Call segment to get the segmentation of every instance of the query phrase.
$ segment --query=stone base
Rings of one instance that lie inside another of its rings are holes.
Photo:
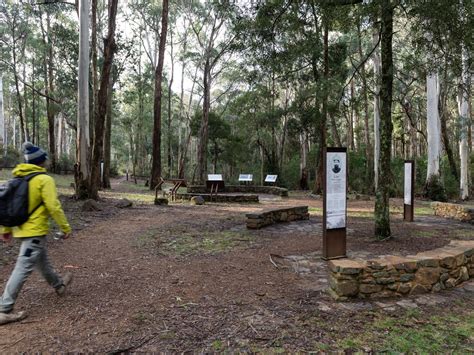
[[[215,202],[238,203],[259,203],[258,195],[237,195],[223,194],[213,195],[211,200],[211,194],[201,193],[181,193],[176,195],[176,199],[190,200],[194,197],[201,196],[205,202]]]
[[[282,222],[289,222],[297,220],[305,220],[309,219],[308,206],[300,206],[294,207],[267,210],[257,213],[252,213],[246,214],[247,220],[247,228],[252,229],[258,229],[275,223]]]
[[[352,260],[348,259],[334,260],[329,262],[331,294],[336,296],[336,300],[346,297],[361,298],[365,299],[370,298],[397,297],[405,295],[413,295],[450,289],[474,277],[474,241],[452,241],[445,247],[405,257],[393,256],[384,256],[377,259],[363,260]]]
[[[284,188],[277,187],[271,186],[264,186],[242,185],[225,185],[225,193],[236,193],[259,194],[269,194],[276,195],[284,197],[288,197],[288,190]],[[207,193],[209,192],[206,186],[198,185],[190,186],[186,189],[188,193],[199,194]]]

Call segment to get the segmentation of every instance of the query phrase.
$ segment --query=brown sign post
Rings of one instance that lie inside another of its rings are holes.
[[[415,164],[413,160],[406,160],[404,163],[404,221],[413,222],[414,218],[414,193],[415,177],[414,179],[415,173]]]
[[[323,259],[327,260],[346,257],[346,232],[347,210],[347,148],[333,148],[325,147],[323,153],[323,165],[324,169],[323,186],[324,191],[323,200]]]

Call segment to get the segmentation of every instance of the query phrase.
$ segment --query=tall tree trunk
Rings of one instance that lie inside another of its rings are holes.
[[[20,92],[19,83],[19,79],[17,69],[17,64],[16,49],[14,48],[12,49],[13,69],[14,79],[17,98],[18,110],[20,121],[20,129],[21,127],[20,135],[21,135],[20,139],[23,143],[26,139],[24,117],[23,111],[22,96]],[[14,135],[15,137],[15,141],[16,139],[16,135]]]
[[[466,201],[469,197],[469,175],[468,177],[469,161],[468,136],[469,116],[469,97],[470,75],[468,63],[468,52],[464,44],[462,47],[462,80],[459,110],[460,126],[460,137],[459,146],[461,166],[460,183],[460,198]]]
[[[373,58],[374,68],[375,83],[374,106],[374,187],[376,191],[378,189],[379,175],[380,151],[380,94],[381,66],[379,52],[375,49]],[[374,29],[373,40],[374,46],[379,42],[379,35],[378,31]]]
[[[455,179],[459,181],[459,178],[453,152],[448,134],[447,126],[447,122],[449,115],[449,109],[447,105],[448,95],[447,96],[448,76],[448,61],[446,58],[443,79],[443,83],[440,87],[439,100],[439,110],[440,128],[441,136],[445,150],[451,170],[451,172],[455,178]]]
[[[25,141],[30,141],[29,129],[28,124],[28,92],[27,87],[24,83],[23,87],[24,107],[25,120],[24,125],[25,133],[24,131]],[[23,77],[26,83],[27,76],[26,75],[26,63],[23,63]],[[23,53],[23,57],[26,58],[25,53]],[[25,49],[26,45],[24,48]]]
[[[321,194],[323,186],[324,171],[323,160],[324,162],[323,150],[326,145],[326,125],[328,117],[328,111],[327,107],[328,103],[328,89],[329,67],[329,52],[328,41],[329,27],[326,20],[324,26],[323,42],[324,60],[324,81],[325,83],[323,91],[322,113],[320,121],[319,130],[319,158],[314,190],[313,192],[317,194]]]
[[[366,70],[365,63],[363,63],[360,69],[362,85],[363,104],[364,114],[364,140],[365,144],[366,164],[366,181],[372,181],[372,151],[370,138],[369,117],[368,91],[366,75]],[[359,21],[357,26],[358,38],[358,48],[360,61],[364,60],[362,50],[362,43],[361,24]],[[370,190],[370,187],[367,189]]]
[[[300,140],[300,188],[303,190],[309,190],[308,179],[307,158],[309,150],[308,143],[308,137],[307,133],[303,131],[299,134]]]
[[[47,98],[47,112],[48,122],[49,152],[51,163],[51,170],[56,173],[56,166],[57,162],[55,148],[56,147],[55,140],[55,117],[52,105],[50,98]],[[54,91],[54,87],[53,66],[53,52],[52,33],[50,23],[50,16],[47,12],[47,24],[48,42],[47,40],[48,47],[47,66],[48,70],[47,81],[49,95],[53,95]]]
[[[35,82],[35,69],[36,69],[35,65],[35,61],[33,58],[32,63],[32,136],[32,140],[33,144],[37,144],[36,139],[37,124],[36,113],[36,103]]]
[[[158,183],[161,176],[161,111],[162,89],[161,85],[162,83],[162,76],[167,32],[168,22],[168,0],[163,0],[162,17],[161,31],[159,47],[159,52],[158,63],[155,72],[155,84],[154,107],[154,118],[153,141],[152,168],[150,185],[150,189],[153,190]]]
[[[434,177],[439,183],[439,176],[440,174],[439,169],[440,147],[440,133],[439,126],[440,128],[438,105],[439,100],[438,97],[438,74],[432,72],[427,75],[427,127],[428,149],[427,179],[427,185]]]
[[[94,142],[94,136],[95,118],[97,115],[98,87],[99,83],[98,76],[98,57],[97,53],[98,43],[97,38],[98,30],[97,15],[98,7],[97,0],[91,0],[91,36],[90,53],[92,65],[91,69],[92,79],[91,98],[92,96],[91,105],[93,114],[90,117],[90,133],[91,141]]]
[[[5,133],[6,128],[5,121],[4,109],[3,100],[3,78],[1,74],[0,77],[0,146],[4,149],[4,153],[6,153],[7,145]]]
[[[391,173],[391,152],[392,130],[393,129],[391,117],[392,95],[393,73],[392,39],[393,33],[393,6],[390,0],[382,0],[381,7],[382,7],[381,22],[381,48],[382,70],[381,99],[381,136],[380,167],[379,171],[380,181],[376,192],[375,213],[375,236],[380,239],[391,237],[389,207],[389,191],[392,178]]]
[[[172,138],[171,126],[172,114],[172,86],[174,78],[174,64],[173,41],[173,33],[174,32],[170,31],[170,49],[171,71],[170,78],[168,88],[168,109],[167,132],[167,157],[168,175],[171,179],[173,173],[172,162],[172,146],[171,142]]]
[[[89,0],[80,0],[79,3],[79,58],[78,81],[78,111],[77,134],[77,162],[75,166],[75,177],[76,197],[80,199],[85,199],[89,197],[90,174],[90,151],[89,118],[89,89],[88,85],[89,81]]]
[[[116,17],[118,4],[118,0],[109,0],[108,27],[108,31],[107,38],[104,39],[104,61],[101,72],[100,85],[97,100],[97,114],[95,118],[95,127],[94,142],[92,150],[91,182],[90,187],[90,197],[94,199],[98,199],[98,193],[100,181],[100,162],[103,151],[103,143],[105,119],[107,107],[107,102],[109,87],[109,82],[115,49],[116,51],[115,37]]]
[[[208,133],[208,124],[210,105],[210,97],[211,77],[210,70],[211,72],[210,61],[209,56],[207,56],[206,62],[204,68],[204,82],[203,109],[203,113],[200,130],[200,136],[198,152],[198,184],[204,184],[206,180],[207,168],[207,155]]]
[[[113,112],[112,107],[113,91],[114,77],[113,72],[109,78],[109,82],[107,94],[107,103],[106,118],[104,134],[104,143],[103,154],[104,166],[102,183],[102,187],[107,189],[111,188],[110,180],[111,160],[111,138],[112,122],[112,118]]]

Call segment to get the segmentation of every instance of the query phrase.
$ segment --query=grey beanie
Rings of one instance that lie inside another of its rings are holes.
[[[48,159],[47,153],[40,148],[34,145],[30,142],[26,142],[22,145],[24,156],[25,161],[26,163],[35,164],[39,164],[43,163],[46,159]]]

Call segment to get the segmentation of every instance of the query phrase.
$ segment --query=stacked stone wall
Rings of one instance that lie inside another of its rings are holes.
[[[351,298],[373,298],[396,297],[439,291],[452,288],[465,281],[474,278],[474,241],[453,241],[445,247],[405,257],[391,256],[382,256],[377,259],[365,260],[353,260],[347,259],[333,260],[329,262],[330,275],[329,279],[331,295],[336,299],[343,300]]]
[[[204,193],[200,194],[201,193],[181,193],[176,195],[177,199],[187,200],[191,200],[191,198],[195,197],[200,196],[207,202],[221,202],[228,203],[226,202],[233,203],[258,203],[259,201],[258,195],[224,195],[222,194],[212,195]]]
[[[258,213],[252,213],[246,214],[247,220],[247,228],[252,229],[259,229],[266,226],[276,223],[281,222],[288,222],[298,220],[305,220],[309,219],[308,206],[299,206],[297,207],[293,207],[277,209],[266,210]]]
[[[248,193],[265,194],[269,194],[276,195],[284,197],[288,197],[288,189],[272,186],[264,186],[242,185],[226,185],[223,191],[219,192],[232,193]],[[208,193],[207,186],[197,185],[187,187],[187,193]]]
[[[463,205],[457,204],[437,202],[432,202],[431,205],[434,211],[435,215],[457,220],[464,222],[474,223],[474,209]]]

